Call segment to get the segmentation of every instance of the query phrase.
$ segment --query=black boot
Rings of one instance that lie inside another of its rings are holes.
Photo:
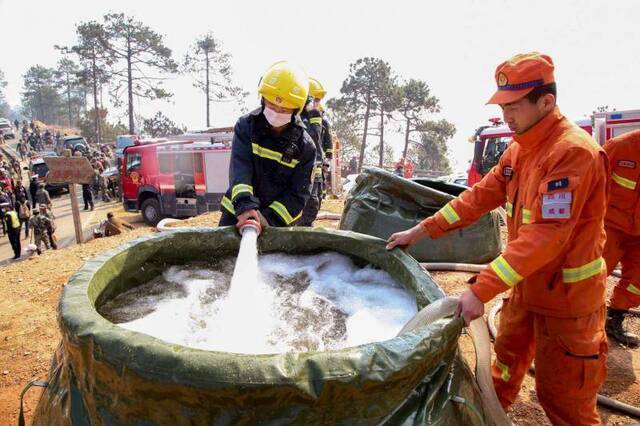
[[[623,324],[624,318],[627,312],[626,310],[623,310],[608,308],[607,313],[607,318],[605,327],[607,335],[626,346],[633,348],[640,346],[640,338],[624,329]]]

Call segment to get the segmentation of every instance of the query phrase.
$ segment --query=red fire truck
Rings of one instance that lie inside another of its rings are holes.
[[[495,165],[511,140],[513,133],[499,118],[493,118],[489,120],[493,125],[479,127],[470,141],[474,143],[474,157],[468,173],[468,185],[472,186],[481,180],[484,175]],[[619,111],[596,113],[589,119],[584,119],[576,121],[579,126],[592,135],[601,146],[609,139],[633,130],[640,129],[640,110],[628,110],[626,111]]]
[[[128,211],[140,211],[148,224],[156,225],[163,216],[180,217],[188,217],[219,209],[221,200],[229,184],[229,166],[231,154],[230,144],[232,139],[232,132],[216,134],[215,141],[203,142],[195,142],[189,139],[147,144],[139,142],[132,146],[125,148],[121,171],[121,184],[124,208]]]

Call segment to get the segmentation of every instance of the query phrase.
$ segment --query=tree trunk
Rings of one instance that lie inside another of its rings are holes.
[[[385,126],[384,119],[384,109],[382,105],[380,107],[380,136],[379,157],[379,167],[383,169],[384,151],[384,124]]]
[[[209,59],[209,52],[205,50],[205,54],[206,76],[206,89],[205,87],[206,95],[206,124],[207,128],[210,128],[210,92],[209,69],[210,64]]]
[[[71,90],[69,77],[69,73],[67,72],[66,74],[67,92],[68,116],[69,127],[72,127],[72,116],[71,95]]]
[[[406,162],[407,156],[409,143],[410,131],[410,119],[407,118],[406,121],[405,137],[405,141],[403,153],[403,157]]]
[[[131,52],[130,41],[127,39],[127,74],[128,96],[128,104],[129,126],[129,133],[134,135],[135,131],[134,119],[133,98],[132,75]]]
[[[45,121],[44,114],[44,107],[42,97],[42,90],[43,89],[39,88],[37,94],[38,92],[38,119],[44,121]]]
[[[101,130],[99,114],[98,105],[98,92],[97,69],[95,51],[92,60],[92,81],[93,85],[94,115],[94,122],[97,142],[100,143],[101,141]]]
[[[364,119],[364,132],[362,138],[358,168],[358,173],[362,172],[361,171],[364,159],[366,147],[366,141],[368,130],[368,124],[370,112],[371,102],[371,96],[367,94],[366,105],[366,109]]]
[[[88,96],[88,92],[86,89],[86,87],[85,86],[82,90],[83,102],[82,101],[83,106],[83,110],[86,115],[88,108],[88,102],[87,98]]]

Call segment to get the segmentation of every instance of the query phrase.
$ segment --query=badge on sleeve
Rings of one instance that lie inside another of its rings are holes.
[[[547,187],[547,191],[551,191],[566,188],[569,186],[569,177],[564,177],[566,178],[562,178],[548,182]]]
[[[631,160],[618,160],[617,163],[618,166],[626,168],[635,169],[636,167],[636,162]]]
[[[513,173],[513,169],[509,166],[505,166],[504,168],[503,166],[502,172],[504,177],[509,179],[510,180],[512,179]]]

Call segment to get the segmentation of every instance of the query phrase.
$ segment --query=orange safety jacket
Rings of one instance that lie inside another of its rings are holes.
[[[437,238],[449,231],[464,227],[474,222],[483,214],[502,205],[506,206],[509,237],[505,251],[477,276],[477,280],[470,288],[479,299],[485,303],[500,293],[510,289],[526,309],[544,315],[565,318],[579,317],[593,312],[605,304],[605,271],[602,253],[605,241],[604,218],[607,202],[608,162],[603,149],[584,131],[562,116],[557,108],[523,134],[516,135],[496,166],[478,183],[442,208],[439,212],[423,221],[422,226],[432,238]]]
[[[638,182],[640,178],[640,130],[635,130],[609,140],[604,147],[609,159],[611,174],[609,205],[605,219],[605,224],[618,229],[630,235],[640,235],[640,209],[639,196],[640,186]]]

